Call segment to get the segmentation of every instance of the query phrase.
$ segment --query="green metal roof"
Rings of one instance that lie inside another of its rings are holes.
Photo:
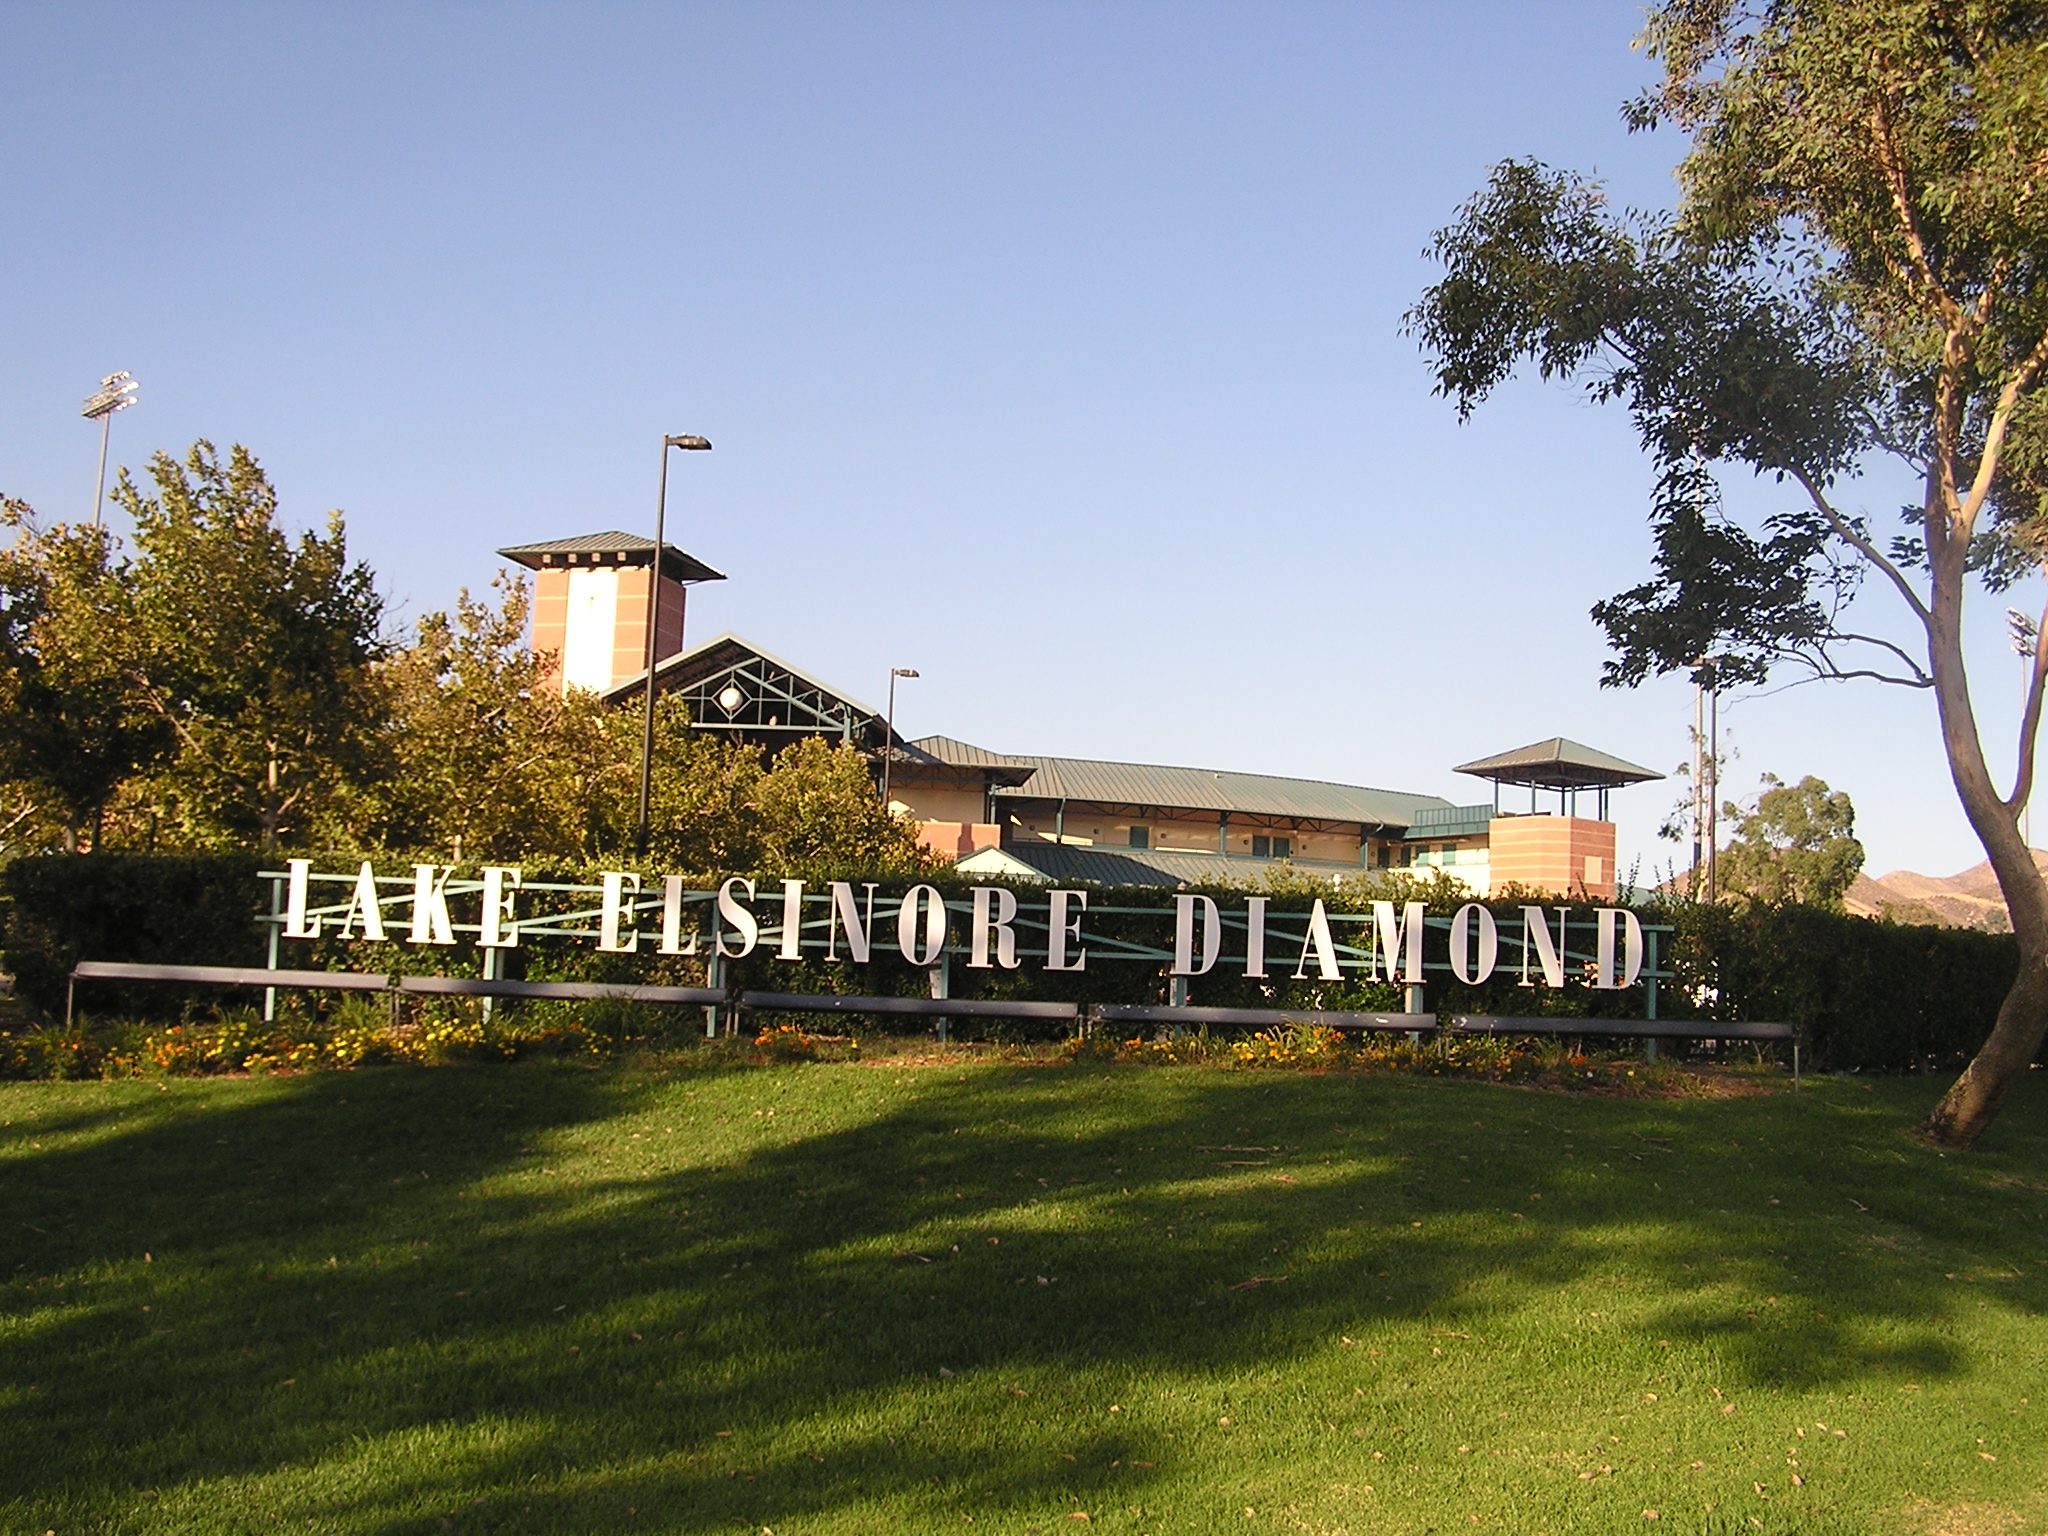
[[[1497,812],[1491,804],[1420,810],[1404,835],[1404,840],[1412,841],[1484,835]]]
[[[1019,838],[999,849],[985,849],[962,858],[955,867],[966,873],[1023,875],[1023,870],[1050,882],[1167,886],[1210,884],[1262,885],[1268,873],[1283,869],[1322,878],[1350,880],[1369,878],[1372,872],[1356,865],[1298,861],[1281,861],[1183,851],[1057,844]]]
[[[1454,771],[1489,779],[1501,784],[1549,789],[1583,789],[1618,786],[1662,779],[1662,774],[1565,738],[1557,737],[1456,767]]]
[[[1140,809],[1197,811],[1398,828],[1409,825],[1419,810],[1451,806],[1444,798],[1339,783],[1218,770],[1048,757],[999,755],[942,737],[927,737],[912,744],[938,760],[963,766],[1022,765],[1033,770],[1024,784],[995,790],[999,799],[1099,804]]]

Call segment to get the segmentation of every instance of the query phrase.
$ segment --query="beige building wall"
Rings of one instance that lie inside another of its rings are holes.
[[[1147,828],[1150,848],[1169,851],[1215,854],[1219,851],[1219,823],[1215,817],[1195,818],[1164,816],[1138,821],[1126,815],[1105,814],[1090,806],[1069,804],[1064,820],[1064,841],[1070,844],[1109,848],[1130,847],[1132,826]],[[1357,866],[1361,861],[1361,843],[1357,835],[1283,828],[1250,827],[1234,823],[1227,831],[1227,852],[1235,856],[1254,857],[1254,837],[1288,839],[1290,859]],[[1011,835],[1051,842],[1060,840],[1060,819],[1053,813],[1037,809],[1018,814]]]
[[[914,781],[906,783],[896,779],[892,772],[890,810],[897,814],[911,814],[922,822],[981,823],[987,812],[986,798],[980,787],[955,784],[933,784]]]

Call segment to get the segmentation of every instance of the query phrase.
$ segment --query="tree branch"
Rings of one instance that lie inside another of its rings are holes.
[[[1933,269],[1912,203],[1904,167],[1899,158],[1888,114],[1880,103],[1872,109],[1874,136],[1880,164],[1914,271],[1927,294],[1936,303],[1948,328],[1953,331],[1967,322],[1967,317],[1963,309],[1943,286]]]
[[[1885,574],[1904,598],[1918,619],[1924,624],[1930,619],[1929,610],[1900,570],[1833,508],[1810,475],[1803,469],[1795,466],[1788,471],[1802,487],[1836,533]]]
[[[2003,443],[2020,396],[2032,383],[2048,361],[2048,332],[2044,334],[2001,389],[1996,408],[1987,427],[1976,474],[1968,497],[1959,509],[1958,518],[1965,541],[1989,493],[2002,452]]]
[[[1869,636],[1851,632],[1837,632],[1830,638],[1848,642],[1869,644],[1890,652],[1899,658],[1912,674],[1911,679],[1897,679],[1915,687],[1932,686],[1932,678],[1913,656],[1895,643],[1880,637]],[[1832,671],[1830,675],[1848,675]]]

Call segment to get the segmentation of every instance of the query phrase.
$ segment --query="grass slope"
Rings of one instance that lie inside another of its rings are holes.
[[[839,1066],[595,1070],[539,1065],[237,1080],[18,1085],[1,1088],[0,1529],[31,1532],[966,1531],[1258,1532],[2007,1531],[2048,1529],[2048,1322],[2048,1082],[2029,1082],[1978,1155],[1945,1159],[1904,1139],[1935,1085],[1820,1081],[1806,1091],[1708,1101],[1608,1101],[1467,1083],[1189,1069]]]

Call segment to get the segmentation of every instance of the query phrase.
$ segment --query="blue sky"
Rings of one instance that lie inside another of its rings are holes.
[[[953,5],[9,7],[0,59],[0,196],[7,211],[0,484],[53,520],[88,514],[98,436],[77,405],[104,372],[132,370],[142,402],[114,422],[117,463],[203,436],[255,449],[298,525],[339,507],[401,616],[489,583],[500,544],[651,523],[660,435],[699,431],[717,448],[675,463],[670,536],[732,577],[692,600],[692,638],[730,628],[878,704],[891,664],[922,671],[899,695],[899,726],[1013,751],[1225,766],[1486,799],[1452,764],[1560,732],[1663,770],[1687,756],[1688,685],[1603,692],[1590,604],[1642,578],[1648,474],[1622,416],[1536,382],[1517,383],[1460,428],[1398,326],[1432,272],[1422,248],[1495,161],[1513,153],[1602,173],[1621,202],[1666,205],[1677,139],[1624,134],[1617,108],[1647,80],[1635,5]],[[1854,795],[1873,868],[1953,872],[1982,858],[1954,802],[1926,696],[1870,687],[1810,688],[1727,702],[1731,790],[1814,772]],[[2020,682],[1991,601],[1971,628],[1994,764],[2006,762]],[[1653,834],[1677,788],[1655,784],[1616,797],[1623,845],[1650,866],[1677,856]],[[1882,514],[1903,496],[1880,485],[1850,499]],[[1769,510],[1778,492],[1740,485],[1738,503]]]

